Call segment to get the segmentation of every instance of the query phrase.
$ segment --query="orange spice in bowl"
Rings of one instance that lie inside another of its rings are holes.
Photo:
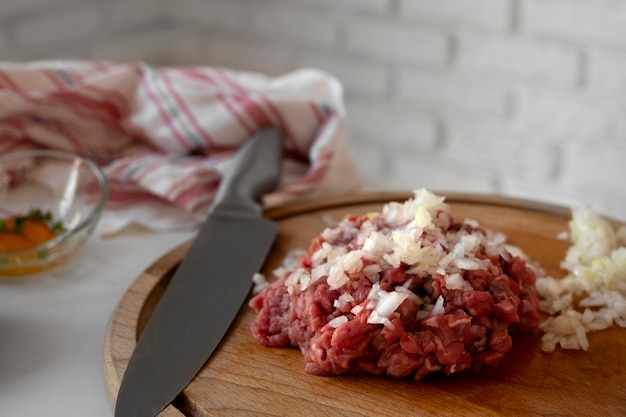
[[[7,253],[28,250],[51,240],[64,231],[62,223],[54,220],[51,212],[43,212],[39,209],[33,209],[25,215],[14,215],[5,219],[0,219],[0,253]]]
[[[78,252],[93,234],[102,215],[108,196],[108,182],[103,172],[93,161],[73,154],[49,150],[31,150],[0,156],[0,262],[0,280],[29,275],[44,277],[51,275],[38,273],[55,269],[52,276],[63,276],[65,270],[72,265]]]

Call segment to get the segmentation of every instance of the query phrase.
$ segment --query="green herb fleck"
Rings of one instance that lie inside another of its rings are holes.
[[[15,220],[14,233],[21,234],[23,231],[24,224],[26,220],[26,218],[24,217],[19,217]]]
[[[12,218],[15,225],[13,230],[10,230],[5,221],[0,218],[0,232],[11,232],[20,234],[22,233],[25,222],[29,220],[36,221],[46,224],[54,234],[59,234],[65,231],[62,221],[54,221],[54,217],[52,211],[44,211],[38,207],[30,210],[24,215],[17,216]]]
[[[63,222],[59,220],[51,225],[51,231],[55,234],[59,234],[65,231],[65,229],[62,223]]]

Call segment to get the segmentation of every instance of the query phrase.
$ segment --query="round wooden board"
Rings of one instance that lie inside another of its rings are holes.
[[[296,349],[263,348],[252,337],[249,327],[255,316],[254,310],[245,305],[220,346],[187,388],[160,416],[380,416],[384,415],[447,416],[626,416],[626,329],[612,328],[588,336],[591,346],[587,352],[558,350],[550,354],[540,350],[540,332],[514,335],[514,347],[499,367],[450,376],[433,375],[422,381],[385,377],[349,375],[330,377],[312,376],[304,372],[301,353]],[[506,233],[509,243],[519,246],[554,276],[563,276],[559,264],[567,249],[568,242],[556,239],[559,232],[566,231],[571,212],[565,208],[500,197],[441,193],[446,196],[455,219],[473,218],[490,230]],[[140,275],[121,300],[110,321],[104,347],[104,371],[110,399],[114,403],[122,376],[142,327],[165,289],[173,272],[188,248],[188,242],[166,254]],[[262,271],[269,277],[290,249],[308,248],[310,240],[322,231],[328,219],[340,220],[344,215],[379,211],[385,202],[406,200],[411,194],[377,192],[341,198],[332,198],[283,206],[265,213],[280,222],[280,233]]]

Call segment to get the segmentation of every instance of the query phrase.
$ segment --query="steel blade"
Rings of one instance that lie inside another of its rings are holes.
[[[215,349],[230,326],[250,291],[253,274],[259,271],[271,246],[277,231],[277,224],[262,218],[248,219],[221,217],[218,222],[208,222],[197,240],[196,250],[185,257],[186,261],[179,268],[178,276],[184,276],[185,280],[173,278],[141,336],[144,349],[140,351],[141,359],[130,362],[116,404],[116,417],[137,417],[154,416],[171,402],[184,388],[208,359],[210,353]],[[204,248],[216,239],[220,244],[208,251]],[[135,387],[132,391],[123,389],[124,385]],[[206,269],[197,267],[206,264]]]
[[[229,328],[250,291],[253,274],[260,270],[276,236],[278,228],[276,223],[262,217],[262,211],[257,199],[274,186],[280,173],[281,137],[276,131],[268,131],[261,134],[242,149],[223,181],[209,216],[173,277],[140,336],[123,377],[116,401],[115,417],[154,417],[176,397],[194,377],[214,351]]]

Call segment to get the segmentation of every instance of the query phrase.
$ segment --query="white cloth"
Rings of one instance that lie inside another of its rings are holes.
[[[194,227],[202,221],[220,182],[219,164],[233,156],[241,145],[257,131],[269,126],[279,127],[286,136],[279,189],[264,198],[266,205],[275,205],[301,197],[353,191],[361,185],[361,179],[347,152],[348,139],[341,85],[333,76],[317,70],[303,69],[277,77],[210,67],[170,68],[154,68],[142,63],[122,65],[104,62],[69,61],[41,61],[28,63],[0,63],[0,155],[27,149],[44,148],[62,150],[88,157],[102,167],[110,183],[110,196],[100,228],[100,233],[114,233],[131,224],[138,224],[156,230],[177,230]]]

